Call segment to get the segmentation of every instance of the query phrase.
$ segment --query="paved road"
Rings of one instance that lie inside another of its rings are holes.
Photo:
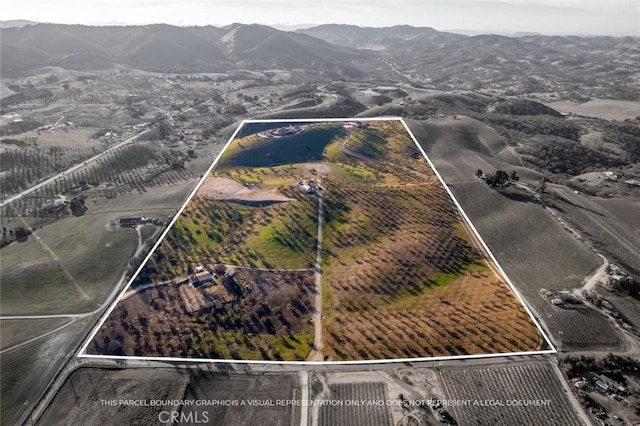
[[[307,371],[299,371],[298,374],[300,378],[301,388],[301,401],[309,401],[309,377]],[[308,426],[308,416],[309,410],[307,405],[303,403],[301,407],[301,413],[300,426]]]
[[[90,163],[106,155],[116,149],[133,141],[142,135],[150,131],[150,129],[147,129],[109,148],[101,153],[60,173],[33,186],[20,193],[13,196],[1,202],[0,203],[0,207],[4,206],[38,189],[51,183],[67,174],[70,174],[84,167]]]
[[[71,318],[76,319],[83,318],[92,314],[93,313],[81,313],[79,314],[63,314],[41,315],[27,315],[5,316],[0,316],[0,320],[20,320],[41,319],[66,318]]]

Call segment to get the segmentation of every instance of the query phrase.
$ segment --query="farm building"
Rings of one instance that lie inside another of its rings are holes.
[[[297,186],[298,190],[304,193],[312,195],[312,194],[316,194],[320,191],[322,190],[322,189],[316,181],[310,179],[308,180],[298,181]]]
[[[201,285],[207,282],[212,282],[213,280],[213,276],[207,271],[203,271],[197,273],[191,277],[191,284],[196,285]]]
[[[597,377],[598,376],[594,377],[593,382],[596,388],[597,389],[604,393],[608,392],[609,390],[609,386],[604,382],[597,378]]]
[[[124,218],[120,218],[119,223],[120,227],[134,227],[141,223],[142,223],[143,219],[142,217],[126,217]]]
[[[622,385],[616,381],[608,377],[601,374],[595,376],[596,378],[596,382],[601,382],[605,384],[606,384],[607,389],[622,394],[626,393],[626,388]]]
[[[301,131],[302,130],[300,126],[295,126],[291,125],[286,127],[275,129],[271,132],[273,135],[282,137],[283,136],[288,136],[293,135]]]
[[[181,285],[185,284],[189,282],[189,278],[186,276],[180,276],[171,280],[171,283],[174,285]]]

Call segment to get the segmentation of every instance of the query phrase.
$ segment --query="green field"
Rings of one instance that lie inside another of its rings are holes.
[[[311,267],[315,259],[313,250],[316,238],[316,201],[310,198],[304,198],[292,192],[291,196],[296,197],[293,202],[280,203],[265,207],[254,207],[225,202],[200,199],[193,202],[185,209],[138,278],[136,285],[150,281],[166,281],[178,275],[188,273],[193,265],[204,262],[213,264],[217,263],[264,268],[304,269]]]
[[[11,244],[2,249],[2,264],[0,293],[2,297],[0,304],[4,315],[59,313],[77,312],[95,308],[97,302],[101,301],[120,277],[134,250],[137,242],[137,237],[134,230],[109,226],[110,222],[123,215],[122,212],[89,214],[79,217],[68,217],[36,230],[37,234],[58,257],[79,285],[95,301],[86,301],[77,295],[72,284],[64,276],[54,258],[31,236],[24,242]]]

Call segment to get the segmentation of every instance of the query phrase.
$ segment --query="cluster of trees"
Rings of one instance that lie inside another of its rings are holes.
[[[5,227],[2,228],[2,235],[0,241],[0,248],[4,247],[15,241],[19,241],[26,238],[27,236],[31,234],[31,231],[27,229],[22,226],[19,226],[13,229],[9,229]]]
[[[223,111],[221,111],[221,113],[233,115],[237,115],[246,114],[247,112],[246,108],[241,104],[231,104],[224,107]]]
[[[79,216],[84,215],[84,214],[88,209],[85,205],[85,198],[86,197],[83,196],[79,197],[75,197],[70,201],[69,206],[69,207],[71,211],[74,216]]]
[[[494,111],[500,113],[505,114],[522,116],[527,115],[548,115],[554,117],[561,117],[562,115],[557,111],[541,103],[526,99],[509,99],[509,100],[498,103],[494,105]]]
[[[640,282],[636,281],[632,276],[626,276],[618,281],[615,285],[616,289],[629,295],[637,300],[640,300]]]
[[[575,356],[571,355],[564,358],[561,362],[566,370],[569,378],[581,377],[585,372],[598,373],[603,373],[615,380],[625,384],[626,380],[623,375],[624,372],[629,372],[633,374],[640,372],[640,360],[631,357],[614,355],[610,353],[606,357],[599,359],[592,356],[583,356],[585,355]]]
[[[28,86],[19,86],[19,92],[7,96],[2,99],[2,103],[4,108],[26,102],[32,101],[38,99],[44,99],[53,97],[53,92],[47,89],[37,89],[32,86],[28,85]]]
[[[202,137],[205,139],[209,139],[215,135],[217,131],[234,123],[234,119],[227,117],[224,117],[213,120],[213,122],[208,124],[202,132]]]
[[[557,137],[545,136],[547,137],[538,137],[529,141],[527,147],[520,149],[525,161],[536,168],[548,171],[556,174],[563,174],[576,175],[592,171],[621,166],[622,162],[617,158],[606,155],[600,152],[582,145],[580,143]]]
[[[579,141],[582,133],[581,127],[575,122],[547,115],[531,116],[526,117],[498,114],[472,114],[471,116],[483,122],[511,139],[522,140],[535,135],[548,135],[575,141]]]
[[[352,133],[346,143],[347,148],[366,156],[370,158],[381,159],[389,152],[389,148],[386,136],[375,128],[366,128]]]
[[[245,293],[243,297],[232,302],[197,313],[188,313],[183,303],[179,286],[163,286],[145,290],[138,296],[118,305],[94,339],[91,350],[103,354],[133,355],[192,356],[211,358],[274,359],[303,360],[311,349],[313,325],[306,320],[312,310],[314,281],[312,272],[270,272],[255,270],[236,271],[235,279],[252,290]],[[201,290],[206,299],[206,291]]]
[[[493,174],[486,174],[480,169],[478,169],[475,174],[476,176],[480,178],[490,187],[496,189],[500,189],[505,188],[509,186],[515,181],[519,181],[519,177],[515,170],[510,173],[499,169]]]
[[[256,96],[245,95],[247,94],[238,93],[237,96],[239,100],[247,102],[256,102],[259,100],[259,96],[255,95]]]
[[[0,163],[4,172],[0,180],[2,187],[2,192],[8,194],[15,193],[22,189],[26,188],[31,184],[54,172],[58,172],[63,170],[68,167],[69,163],[66,159],[63,150],[58,147],[52,147],[45,151],[29,149],[11,150],[0,153]]]
[[[14,135],[30,131],[42,126],[43,124],[42,122],[34,119],[27,118],[22,121],[10,122],[0,127],[0,136],[7,136]]]
[[[622,123],[613,121],[609,123],[605,128],[604,139],[607,142],[611,142],[623,148],[626,152],[627,160],[630,162],[640,162],[640,125],[631,123],[622,122]]]
[[[108,170],[107,175],[115,175],[122,172],[147,166],[151,162],[157,158],[156,154],[152,148],[146,145],[132,144],[117,149],[105,158],[98,161],[99,168],[104,168]]]

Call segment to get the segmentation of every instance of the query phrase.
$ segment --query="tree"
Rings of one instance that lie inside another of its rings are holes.
[[[19,240],[27,237],[30,233],[27,229],[21,226],[15,228],[14,233],[16,239]]]
[[[497,170],[494,174],[490,174],[485,176],[485,181],[487,185],[493,188],[505,188],[511,185],[512,181],[518,181],[519,179],[516,172],[512,171],[510,175],[505,171],[501,170]]]
[[[162,120],[159,124],[158,129],[159,136],[162,140],[163,139],[169,134],[170,130],[167,124],[163,121]]]
[[[535,189],[536,191],[537,192],[541,193],[545,193],[547,188],[547,179],[544,175],[540,180],[538,184]]]
[[[71,201],[69,206],[73,215],[76,216],[81,216],[86,212],[87,208],[85,205],[85,201],[84,197],[74,197]]]
[[[214,268],[215,275],[216,274],[220,276],[224,275],[226,271],[226,266],[223,264],[216,264]]]
[[[482,170],[481,169],[477,169],[476,173],[475,171],[475,176],[481,178],[484,174]]]
[[[485,181],[490,187],[495,188],[501,188],[507,186],[509,182],[509,176],[506,171],[501,170],[497,170],[493,175],[487,175]]]

